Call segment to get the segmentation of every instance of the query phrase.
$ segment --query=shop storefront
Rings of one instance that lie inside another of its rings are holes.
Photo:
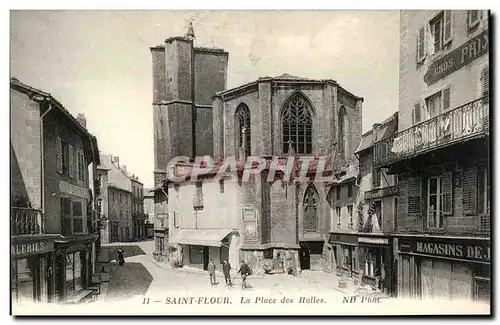
[[[208,264],[212,259],[216,264],[222,264],[223,259],[227,259],[233,265],[239,265],[239,237],[236,232],[231,229],[180,229],[169,239],[169,246],[177,246],[177,251],[173,253],[176,257],[183,265],[188,266],[195,267],[200,269],[207,270]]]
[[[365,234],[358,237],[360,268],[360,272],[362,272],[361,280],[364,285],[368,285],[388,295],[392,295],[394,286],[393,281],[394,277],[393,272],[393,265],[392,242],[388,236],[374,236],[370,234]]]
[[[330,267],[338,273],[339,273],[349,277],[356,276],[359,274],[359,260],[358,243],[358,239],[356,234],[331,234],[330,236],[329,243],[332,244],[332,249],[331,251],[334,256],[331,260],[336,264]]]
[[[490,239],[431,238],[425,237],[399,237],[398,242],[398,296],[423,299],[438,299],[484,301],[490,301]]]
[[[63,302],[73,295],[77,294],[90,286],[92,278],[92,246],[96,239],[96,235],[86,235],[77,237],[70,240],[56,242],[56,249],[54,254],[55,266],[55,292],[57,297],[57,301]]]
[[[54,250],[54,237],[50,238],[18,238],[12,237],[11,248],[11,296],[13,302],[50,302],[53,295],[52,284],[54,280],[54,275],[52,271],[52,258]]]

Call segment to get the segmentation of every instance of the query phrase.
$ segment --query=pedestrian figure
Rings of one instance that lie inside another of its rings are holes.
[[[120,248],[119,250],[118,248],[117,255],[117,259],[120,266],[123,266],[124,264],[124,251]]]
[[[211,284],[212,286],[217,284],[216,281],[215,271],[216,267],[214,262],[213,259],[211,259],[208,265],[208,269],[210,277]]]
[[[246,261],[241,261],[240,268],[238,271],[239,274],[240,272],[242,279],[242,289],[246,289],[248,287],[246,282],[247,276],[251,275],[251,270],[249,266],[244,262]]]
[[[222,269],[223,267],[223,272],[225,279],[226,285],[229,285],[231,288],[232,286],[230,274],[231,266],[227,259],[224,259]]]

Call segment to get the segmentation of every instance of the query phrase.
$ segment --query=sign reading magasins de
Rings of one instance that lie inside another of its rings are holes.
[[[440,79],[458,70],[474,60],[489,52],[489,40],[488,31],[484,31],[461,46],[430,65],[424,77],[424,81],[429,85],[434,83]]]
[[[437,256],[475,261],[490,262],[490,250],[489,241],[457,240],[448,240],[444,241],[442,240],[436,241],[420,239],[416,239],[412,241],[404,240],[401,241],[401,251],[413,252],[419,254]]]

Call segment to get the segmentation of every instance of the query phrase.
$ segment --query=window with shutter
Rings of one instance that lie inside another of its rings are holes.
[[[450,10],[445,10],[444,13],[444,30],[443,45],[447,45],[452,39],[452,33],[453,35],[452,26],[452,11]]]
[[[71,178],[75,177],[74,176],[75,165],[74,164],[74,152],[73,147],[72,145],[68,145],[68,153],[69,157],[68,161],[68,176]]]
[[[417,36],[417,62],[420,63],[424,60],[425,56],[425,27],[423,27],[418,31]]]
[[[56,148],[57,152],[56,156],[57,164],[57,172],[62,174],[62,142],[60,137],[57,137],[56,142]]]
[[[412,179],[408,181],[407,186],[407,197],[408,201],[407,206],[407,210],[408,214],[420,214],[421,212],[421,180],[417,178],[418,179]]]
[[[441,175],[428,178],[427,189],[427,224],[428,228],[435,228],[439,229],[444,227],[444,214],[452,214],[452,188],[451,173],[446,173]]]
[[[452,195],[453,190],[452,173],[446,173],[442,176],[441,181],[442,193],[443,201],[443,205],[442,210],[445,215],[449,215],[453,214],[453,193]]]
[[[477,189],[477,167],[471,167],[464,170],[463,175],[463,208],[465,212],[472,213],[476,213]]]
[[[467,17],[468,15],[468,30],[473,29],[479,24],[480,20],[480,11],[478,10],[468,10]]]
[[[381,172],[380,168],[374,168],[372,174],[372,184],[373,188],[379,188],[381,185]]]
[[[450,87],[448,87],[443,90],[443,111],[445,111],[449,109],[450,107],[450,99],[451,91]]]
[[[414,106],[414,110],[413,115],[414,123],[412,124],[417,124],[421,122],[421,107],[420,103],[416,103]]]
[[[489,213],[489,193],[490,189],[489,184],[489,176],[488,167],[484,166],[478,169],[477,180],[477,212],[482,213]]]

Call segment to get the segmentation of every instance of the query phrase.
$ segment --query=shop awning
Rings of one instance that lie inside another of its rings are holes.
[[[179,229],[176,234],[169,239],[169,243],[174,244],[180,244],[195,245],[208,246],[221,247],[223,239],[231,233],[234,229]]]

